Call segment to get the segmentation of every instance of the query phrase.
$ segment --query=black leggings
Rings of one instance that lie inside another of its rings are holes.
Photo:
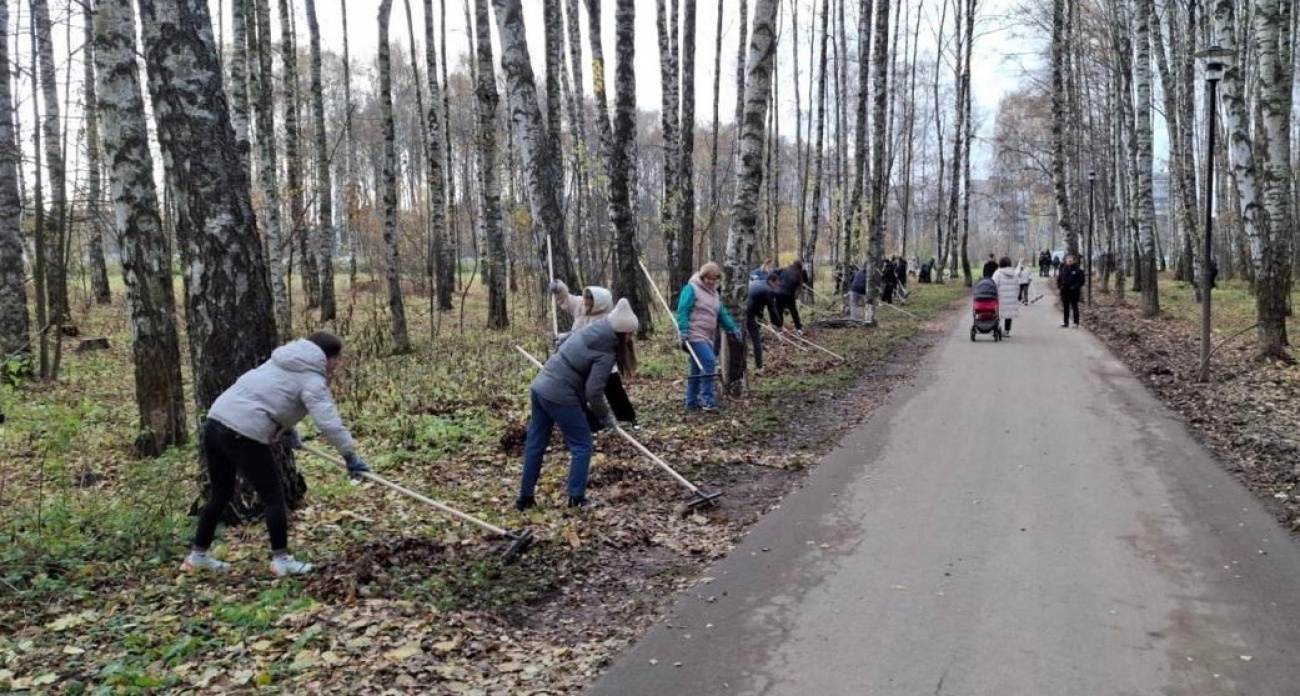
[[[211,546],[217,525],[224,510],[234,496],[237,471],[254,487],[263,502],[270,544],[273,552],[287,551],[287,510],[279,474],[269,446],[243,436],[215,420],[207,419],[204,428],[202,449],[211,483],[210,498],[201,512],[193,546],[198,549],[206,549]]]
[[[637,419],[635,407],[630,400],[624,387],[619,373],[615,372],[610,374],[605,384],[604,393],[611,410],[617,420],[623,422],[636,423]]]
[[[792,295],[776,295],[776,303],[778,314],[783,317],[786,311],[790,313],[795,327],[798,331],[802,329],[802,323],[799,315],[796,296]]]

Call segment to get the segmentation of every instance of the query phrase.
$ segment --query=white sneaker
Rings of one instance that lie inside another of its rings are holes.
[[[312,569],[312,565],[295,559],[290,555],[285,555],[273,559],[270,564],[270,569],[273,574],[280,577],[291,575],[297,575],[309,573]]]
[[[206,553],[199,554],[192,551],[186,557],[180,566],[180,570],[190,572],[202,569],[206,569],[221,572],[229,571],[230,564],[216,559],[210,556]]]

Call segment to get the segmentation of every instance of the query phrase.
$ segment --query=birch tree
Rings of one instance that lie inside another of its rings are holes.
[[[83,7],[83,35],[84,39],[83,78],[83,110],[86,149],[87,189],[86,212],[89,242],[87,253],[88,257],[91,285],[96,304],[105,305],[112,302],[104,251],[100,207],[102,196],[100,133],[97,114],[97,94],[95,82],[95,68],[93,32],[93,13],[91,5],[87,2]]]
[[[843,253],[841,258],[846,270],[851,258],[852,240],[861,237],[860,212],[868,160],[868,130],[867,107],[870,90],[870,57],[866,47],[870,47],[871,28],[870,19],[873,9],[873,0],[859,0],[859,18],[858,93],[855,102],[856,127],[855,132],[854,177],[848,208],[844,222],[845,226]],[[836,292],[847,292],[852,279],[851,275],[846,272],[841,274],[841,286]]]
[[[319,280],[320,318],[322,322],[332,321],[336,315],[335,286],[333,268],[333,256],[335,241],[333,221],[333,191],[327,133],[325,124],[320,33],[314,0],[304,0],[309,33],[310,51],[310,84],[312,117],[314,134],[315,188],[314,197],[317,215],[315,243],[308,253],[315,254]]]
[[[394,352],[402,353],[411,350],[401,287],[399,240],[397,226],[397,157],[395,143],[395,127],[393,110],[391,58],[389,40],[389,22],[393,0],[381,0],[378,17],[379,29],[379,49],[378,60],[380,84],[379,91],[382,118],[383,138],[382,202],[383,208],[383,231],[389,311],[391,316]]]
[[[684,286],[689,280],[694,271],[693,245],[695,234],[695,166],[694,162],[695,128],[695,75],[696,3],[692,0],[686,0],[683,7],[681,42],[678,54],[680,71],[680,122],[677,128],[679,156],[676,184],[678,197],[676,232],[678,237],[678,248],[674,287]]]
[[[889,16],[890,0],[876,0],[875,34],[872,48],[873,52],[872,65],[874,87],[872,172],[874,177],[868,235],[867,263],[868,273],[868,302],[865,319],[868,324],[875,323],[875,309],[880,293],[880,268],[885,256],[884,244],[889,176],[885,163],[887,128],[889,44]]]
[[[94,53],[101,95],[98,106],[102,114],[104,147],[108,158],[115,224],[122,247],[122,265],[131,317],[133,362],[140,433],[136,440],[136,451],[145,456],[155,456],[171,445],[187,441],[180,350],[169,256],[155,188],[153,161],[149,146],[143,96],[139,79],[135,43],[136,32],[131,0],[99,0],[96,7]]]
[[[475,45],[477,64],[476,94],[478,103],[478,138],[482,236],[487,246],[485,275],[488,287],[488,328],[503,329],[508,327],[505,267],[506,259],[500,202],[499,164],[497,146],[497,111],[499,96],[496,87],[489,19],[488,0],[475,0]],[[533,104],[533,115],[540,121],[534,93]],[[536,138],[537,132],[532,132],[529,137]]]
[[[289,244],[297,244],[303,289],[309,308],[318,308],[320,304],[320,286],[316,260],[319,245],[306,221],[303,178],[303,166],[300,148],[301,142],[298,90],[297,51],[293,28],[290,0],[279,0],[283,104],[283,123],[285,131],[285,167],[287,179],[290,217]]]
[[[70,318],[67,277],[67,240],[66,165],[63,154],[57,74],[53,51],[50,14],[47,0],[31,0],[32,21],[39,64],[39,79],[43,109],[41,127],[44,144],[45,167],[47,171],[50,209],[44,221],[45,235],[45,281],[48,306],[49,322],[56,325],[68,322]]]
[[[270,268],[270,280],[274,301],[274,310],[278,334],[282,339],[288,338],[292,330],[292,318],[284,270],[283,254],[289,246],[281,229],[279,209],[279,192],[274,111],[270,14],[268,0],[247,0],[253,3],[253,23],[250,29],[250,46],[255,46],[258,69],[254,80],[255,90],[257,139],[259,154],[258,173],[262,196],[262,217]]]
[[[739,133],[738,162],[735,178],[735,193],[726,247],[725,268],[727,295],[732,305],[737,307],[743,299],[747,286],[748,270],[753,264],[753,250],[755,245],[759,194],[763,181],[762,163],[765,146],[765,128],[771,85],[771,76],[777,47],[776,20],[779,4],[776,0],[755,0],[746,71],[740,97],[743,101],[743,116],[738,122]],[[743,362],[739,374],[734,375],[737,381],[743,374]],[[733,383],[732,375],[728,373],[728,381]]]
[[[559,188],[563,181],[559,152],[551,150],[551,142],[540,110],[520,0],[492,0],[501,41],[501,67],[505,76],[513,138],[519,147],[529,191],[529,201],[534,223],[539,227],[543,239],[548,236],[553,243],[556,276],[572,281],[576,277],[567,240],[559,197]]]
[[[678,0],[655,0],[656,22],[661,85],[661,106],[660,110],[661,144],[663,167],[660,214],[660,227],[666,250],[669,270],[669,293],[671,302],[675,300],[683,282],[680,264],[683,242],[678,232],[677,208],[680,194],[679,139],[678,54],[674,40],[678,28],[673,20],[677,17],[676,7]],[[674,11],[669,15],[668,2],[673,4]],[[684,244],[689,247],[689,241]]]
[[[185,311],[197,412],[204,412],[238,377],[267,359],[277,343],[267,269],[249,196],[248,181],[240,162],[221,79],[206,0],[138,0],[149,86],[161,152],[176,194],[177,230],[187,274]]]
[[[439,311],[450,311],[453,307],[453,296],[455,289],[454,262],[454,243],[447,222],[444,151],[441,145],[443,137],[443,97],[438,78],[437,53],[435,48],[432,0],[424,0],[426,67],[429,96],[429,101],[425,123],[427,140],[426,163],[430,199],[429,203],[434,239],[434,254],[436,297]]]
[[[609,194],[611,218],[614,228],[614,294],[628,299],[640,322],[640,335],[645,336],[652,327],[652,319],[639,268],[640,248],[637,240],[632,196],[635,167],[633,156],[636,131],[635,20],[635,0],[617,0],[615,15],[616,47],[617,66],[615,76],[615,113],[609,161]]]
[[[1136,0],[1134,19],[1134,98],[1137,157],[1136,197],[1142,306],[1144,316],[1151,317],[1159,313],[1156,245],[1155,240],[1155,212],[1152,185],[1153,158],[1151,96],[1150,25],[1152,0]]]
[[[231,0],[231,24],[233,44],[229,63],[231,84],[227,86],[227,91],[232,94],[232,107],[231,116],[239,157],[246,174],[251,180],[249,121],[248,48],[247,20],[249,9],[249,0]]]
[[[1068,106],[1066,102],[1065,63],[1068,59],[1067,50],[1067,38],[1065,34],[1065,6],[1068,0],[1053,0],[1051,59],[1052,121],[1052,177],[1055,194],[1057,225],[1069,253],[1078,254],[1078,243],[1075,231],[1071,224],[1071,205],[1066,177],[1066,148],[1065,135]]]
[[[827,74],[831,65],[827,58],[827,51],[829,39],[829,25],[830,1],[823,3],[820,24],[820,55],[817,85],[815,128],[814,145],[815,155],[813,190],[811,205],[812,213],[810,229],[800,241],[799,254],[809,275],[810,282],[815,275],[814,260],[821,223],[824,172],[823,168],[825,149],[824,143],[826,112],[826,98]]]
[[[20,195],[18,176],[22,158],[15,136],[8,41],[5,36],[0,42],[0,359],[31,354],[30,341],[30,319],[25,282],[21,220],[22,202]],[[9,28],[9,0],[0,0],[0,27]]]

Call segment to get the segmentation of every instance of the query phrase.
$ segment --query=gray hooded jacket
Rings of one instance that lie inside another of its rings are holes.
[[[563,405],[586,405],[602,423],[612,418],[604,393],[605,384],[615,365],[615,352],[617,337],[607,318],[602,318],[573,332],[547,361],[530,386],[537,396],[551,403]]]
[[[328,441],[345,457],[354,452],[355,444],[349,431],[343,424],[336,408],[326,380],[327,357],[320,347],[306,339],[299,339],[276,349],[269,360],[243,375],[212,404],[207,416],[246,437],[264,444],[270,444],[279,433],[294,426],[309,414]]]

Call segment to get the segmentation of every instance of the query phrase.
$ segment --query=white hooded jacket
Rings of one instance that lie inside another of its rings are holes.
[[[340,418],[327,384],[327,359],[323,350],[310,340],[299,339],[276,349],[269,360],[243,375],[212,404],[207,416],[238,433],[262,444],[269,444],[283,431],[293,427],[309,413],[326,440],[345,457],[355,450],[355,442]]]
[[[1009,267],[999,267],[992,277],[998,288],[999,312],[1000,317],[1004,319],[1010,319],[1018,316],[1019,300],[1019,286],[1020,282],[1016,270]]]

